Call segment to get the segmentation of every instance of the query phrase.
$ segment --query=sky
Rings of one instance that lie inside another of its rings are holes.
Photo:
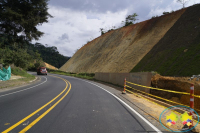
[[[33,43],[37,42],[43,44],[43,45],[47,44],[49,46],[57,46],[59,53],[65,56],[72,56],[75,52],[89,41],[93,40],[101,35],[100,28],[108,30],[115,26],[117,28],[122,27],[122,21],[125,21],[125,18],[129,15],[136,13],[138,14],[136,22],[141,22],[149,19],[153,16],[160,16],[164,11],[167,12],[175,11],[180,9],[184,6],[176,1],[178,0],[50,0],[48,5],[49,9],[48,12],[54,17],[48,19],[49,22],[37,27],[40,31],[46,33],[37,41],[33,41]],[[200,3],[200,0],[188,0],[185,6],[187,7],[195,4]]]

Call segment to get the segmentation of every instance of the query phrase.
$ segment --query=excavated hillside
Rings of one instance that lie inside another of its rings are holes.
[[[176,25],[180,25],[186,26],[188,25],[184,23],[180,23],[180,19],[184,16],[188,17],[191,19],[199,19],[196,14],[192,12],[194,14],[187,13],[191,10],[196,9],[196,7],[200,8],[199,5],[197,6],[187,8],[155,18],[129,26],[107,32],[107,33],[97,38],[85,45],[80,49],[76,52],[74,56],[59,69],[65,71],[78,73],[85,72],[89,73],[102,72],[130,72],[133,68],[133,71],[142,71],[144,70],[139,68],[148,65],[146,62],[157,63],[158,66],[159,63],[149,61],[154,57],[148,58],[142,63],[141,63],[140,67],[136,67],[137,69],[134,68],[143,58],[153,50],[151,49],[156,47],[160,42],[165,41],[163,49],[167,48],[167,45],[169,45],[176,40],[176,36],[168,37],[164,37],[169,34],[169,31],[173,28],[180,28]],[[194,33],[178,33],[183,30],[189,31],[188,26],[187,29],[176,29],[180,31],[173,34],[178,34],[190,36],[194,35]],[[182,45],[181,41],[175,41],[178,43],[172,43],[175,45]],[[189,43],[196,38],[196,33],[194,38],[187,42]],[[156,56],[159,56],[158,51],[155,51]],[[173,46],[171,51],[176,52],[173,50]],[[173,52],[167,51],[171,54]],[[196,29],[200,29],[197,26]],[[163,38],[167,38],[164,41]],[[197,15],[200,11],[196,13]],[[181,39],[186,39],[185,37]]]
[[[149,52],[139,63],[135,66],[131,72],[144,71],[156,71],[162,75],[171,76],[189,76],[196,75],[200,74],[200,4],[198,4],[193,6],[186,9],[186,10],[174,25],[165,35]]]
[[[55,70],[57,70],[59,69],[45,62],[43,62],[42,65],[47,68]]]

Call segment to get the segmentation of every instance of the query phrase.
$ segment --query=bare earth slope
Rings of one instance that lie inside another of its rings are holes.
[[[45,62],[43,62],[43,66],[50,69],[57,70],[59,69]]]
[[[185,11],[186,9],[178,11],[156,18],[152,19],[133,25],[118,29],[119,30],[113,30],[95,39],[87,44],[77,51],[73,57],[65,64],[59,69],[63,71],[79,73],[82,72],[92,73],[97,72],[130,72],[134,66],[136,66],[145,55],[157,44],[181,16]]]

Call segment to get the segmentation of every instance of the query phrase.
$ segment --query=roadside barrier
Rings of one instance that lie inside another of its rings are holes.
[[[165,91],[169,92],[182,94],[191,95],[193,98],[193,100],[195,96],[196,97],[200,98],[200,96],[196,95],[193,94],[195,93],[190,94],[192,93],[181,92],[175,91],[167,90],[156,88],[146,86],[140,85],[127,81],[126,80],[127,83],[142,87],[154,89],[158,90]],[[170,100],[160,97],[150,94],[134,88],[129,86],[130,85],[126,85],[126,87],[127,87],[134,90],[147,95],[160,99],[168,102],[173,103],[180,105],[183,105],[189,107],[191,106],[186,105],[176,102]],[[200,111],[200,110],[195,108],[195,110]],[[194,101],[193,103],[193,109],[194,107]],[[126,91],[128,91],[127,88]]]
[[[191,84],[190,91],[190,108],[194,108],[194,86],[195,85]]]
[[[168,108],[160,104],[150,100],[140,95],[129,90],[125,90],[128,91],[129,93],[133,93],[132,94],[139,97],[152,103],[164,108],[164,109]],[[172,111],[180,115],[182,114],[174,110]],[[199,122],[197,120],[193,120],[197,123]]]
[[[194,93],[194,86],[195,85],[191,84],[190,91],[190,108],[194,109],[194,95],[193,97]],[[191,123],[192,125],[189,126],[190,130],[193,126],[193,122],[192,120]],[[190,116],[191,115],[195,112],[190,112]]]
[[[138,86],[142,87],[147,88],[158,90],[169,92],[180,94],[191,95],[190,93],[185,92],[181,92],[168,90],[157,88],[145,86],[137,84],[127,81],[126,80],[127,83]],[[192,96],[199,98],[200,98],[200,96],[198,95],[196,95],[192,94]]]
[[[126,94],[126,77],[124,80],[124,91],[123,89],[122,94]]]

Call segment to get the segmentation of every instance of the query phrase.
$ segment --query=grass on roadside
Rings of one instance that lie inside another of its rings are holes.
[[[25,84],[29,82],[30,81],[35,79],[35,76],[29,74],[24,70],[20,68],[16,67],[12,67],[11,69],[11,73],[17,76],[20,76],[24,78],[15,79],[11,80],[3,81],[0,82],[0,89],[5,88],[17,86]],[[11,76],[12,78],[12,75]]]
[[[27,78],[33,78],[34,80],[35,76],[32,75],[27,73],[26,71],[20,68],[16,67],[13,68],[11,68],[11,73],[15,75],[20,76]]]
[[[90,80],[94,80],[94,78],[95,74],[93,73],[76,73],[66,72],[58,70],[55,70],[47,69],[48,72],[54,74],[58,74],[63,75],[76,77]]]

